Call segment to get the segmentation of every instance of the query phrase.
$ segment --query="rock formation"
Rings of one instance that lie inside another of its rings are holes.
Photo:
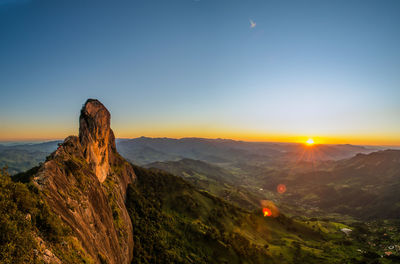
[[[110,114],[106,108],[97,100],[89,99],[81,110],[79,133],[79,139],[84,152],[85,159],[91,165],[97,176],[100,182],[103,182],[107,176],[110,168],[109,157],[109,153],[115,153],[116,149],[115,144],[115,140],[113,132],[110,128]]]
[[[33,180],[42,191],[48,203],[52,209],[65,223],[71,227],[73,234],[81,243],[84,249],[96,263],[130,263],[132,258],[133,242],[132,224],[125,206],[126,191],[128,184],[133,183],[136,179],[132,166],[119,155],[116,150],[114,134],[110,128],[110,112],[97,100],[89,99],[82,108],[80,118],[79,137],[73,136],[67,137],[54,153],[49,156]]]

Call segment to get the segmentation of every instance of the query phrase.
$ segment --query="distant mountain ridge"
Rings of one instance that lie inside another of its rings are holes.
[[[291,143],[259,142],[255,142],[237,141],[229,139],[182,138],[181,139],[140,137],[132,139],[116,139],[116,146],[121,155],[133,163],[140,165],[144,165],[152,162],[165,161],[176,161],[186,158],[203,161],[216,164],[238,162],[258,162],[269,163],[298,161],[299,159],[303,161],[322,160],[337,160],[349,158],[359,153],[368,153],[382,149],[384,147],[368,147],[353,145],[317,145],[310,149],[305,149],[303,144]],[[28,169],[42,161],[62,143],[62,141],[49,141],[49,142],[7,145],[0,144],[0,166],[8,165],[10,173],[14,174]]]
[[[380,148],[368,148],[363,146],[351,145],[316,145],[311,148],[307,148],[302,144],[292,143],[252,142],[238,141],[227,139],[181,138],[183,139],[141,137],[133,139],[123,139],[117,141],[117,147],[122,155],[131,161],[137,164],[145,164],[158,161],[174,161],[185,158],[200,160],[212,163],[241,162],[245,161],[259,162],[295,161],[299,159],[306,161],[315,160],[337,160],[349,158],[359,153],[369,153],[375,151]]]
[[[50,142],[34,143],[11,145],[0,145],[0,167],[8,166],[8,170],[10,174],[15,174],[19,172],[25,171],[35,166],[44,161],[47,156],[55,150],[57,149],[58,145],[62,143],[62,141],[48,141]]]
[[[311,204],[329,211],[346,214],[365,219],[371,219],[375,218],[382,219],[389,218],[396,219],[400,218],[400,150],[384,150],[366,154],[359,154],[352,158],[335,162],[332,167],[326,170],[317,170],[293,175],[283,179],[288,185],[288,196],[284,199],[289,200],[296,200],[301,203],[307,204]]]
[[[254,168],[262,175],[271,168],[257,167],[269,164],[264,160],[269,154],[282,152],[282,145],[256,144],[226,140],[185,139],[172,142],[164,139],[159,142],[143,138],[128,144],[154,150],[160,155],[170,148],[173,156],[196,156],[216,162],[212,165],[204,161],[185,158],[179,161],[157,162],[150,165],[172,171],[181,177],[155,169],[145,169],[129,163],[118,153],[113,132],[110,127],[110,113],[98,100],[90,99],[82,106],[79,122],[79,136],[68,136],[40,165],[10,178],[4,170],[0,171],[0,230],[5,230],[0,237],[0,246],[4,254],[0,254],[0,263],[72,263],[120,264],[137,263],[261,263],[346,263],[376,259],[376,254],[360,255],[356,249],[370,250],[370,246],[362,244],[358,239],[366,231],[354,229],[354,236],[348,237],[339,229],[351,227],[345,224],[303,217],[289,217],[271,200],[264,200],[241,188],[242,184],[261,191],[251,170],[245,175],[241,174],[247,169]],[[343,163],[345,169],[354,167],[353,162],[346,160],[332,163],[336,165]],[[358,155],[352,159],[365,158],[365,155]],[[388,160],[397,163],[398,158]],[[251,206],[244,206],[247,201]],[[283,146],[290,149],[294,146]],[[14,250],[20,246],[22,250]]]

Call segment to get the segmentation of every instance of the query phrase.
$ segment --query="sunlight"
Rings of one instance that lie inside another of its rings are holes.
[[[264,217],[271,216],[272,214],[271,210],[268,208],[263,208],[263,211],[262,209]]]
[[[279,210],[276,205],[272,201],[268,200],[261,200],[260,203],[262,209],[262,213],[264,217],[272,217],[274,218],[279,216]]]
[[[313,139],[311,138],[309,138],[306,142],[306,144],[310,146],[314,144],[315,143]]]

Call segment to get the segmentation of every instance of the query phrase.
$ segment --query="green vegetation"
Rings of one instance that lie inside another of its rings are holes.
[[[147,166],[159,168],[149,170],[134,166],[138,182],[128,187],[127,206],[134,229],[134,263],[384,263],[400,263],[400,224],[397,219],[399,210],[398,182],[399,168],[398,163],[400,151],[384,151],[340,161],[308,163],[272,163],[259,156],[244,156],[243,151],[215,150],[213,146],[209,145],[200,152],[180,152],[186,155],[216,161],[212,164],[197,160],[183,159],[175,152],[174,161],[152,163]],[[42,250],[38,244],[38,238],[43,239],[47,248],[65,263],[92,263],[90,259],[83,256],[83,250],[77,239],[72,237],[60,219],[52,214],[39,191],[31,182],[40,167],[34,167],[28,171],[14,175],[12,180],[5,171],[1,171],[0,190],[0,263],[37,263]],[[122,174],[120,166],[113,165],[112,172],[104,183],[119,239],[127,236],[113,190],[120,187],[116,175]],[[63,167],[66,172],[74,171],[74,177],[83,191],[89,187],[85,179],[85,162],[72,158]],[[259,206],[260,199],[270,199],[284,212],[275,218],[263,218]],[[282,182],[288,187],[284,194],[278,194],[275,187]],[[79,200],[78,191],[61,195]],[[339,229],[348,228],[353,231],[347,235]],[[106,256],[99,255],[100,260],[106,262]],[[230,158],[229,162],[215,157]],[[169,154],[167,145],[162,151]],[[170,172],[174,175],[160,171],[160,169]],[[141,160],[152,160],[146,156]]]
[[[27,144],[5,145],[0,144],[0,168],[7,166],[8,168],[7,172],[12,175],[28,170],[33,167],[44,161],[49,154],[55,150],[60,142],[58,141],[50,141],[50,142]]]
[[[241,219],[246,213],[240,209],[224,202],[218,198],[196,190],[187,183],[179,178],[170,174],[150,171],[135,166],[135,172],[138,178],[137,186],[129,186],[127,204],[134,228],[134,263],[268,263],[273,261],[264,247],[251,243],[238,232],[233,232],[233,227],[239,224]]]
[[[117,174],[121,172],[121,166],[113,166],[112,169],[113,173],[108,176],[103,184],[106,190],[107,194],[108,202],[112,211],[114,226],[116,229],[119,241],[121,242],[122,240],[127,238],[127,234],[126,225],[123,220],[121,216],[121,211],[119,206],[118,206],[116,194],[118,193],[117,190],[119,187],[119,179]]]
[[[38,165],[39,163],[44,161],[46,157],[49,153],[38,151],[30,152],[25,150],[15,149],[8,149],[0,151],[0,167],[7,166],[9,173],[14,174],[27,170],[33,167]]]
[[[23,183],[13,183],[5,170],[0,172],[0,263],[22,263],[26,262],[33,263],[35,262],[35,257],[33,253],[33,249],[36,248],[36,242],[31,234],[33,227],[29,219],[32,217],[28,214],[35,209],[36,200],[29,190]]]
[[[145,167],[152,168],[157,168],[183,178],[192,184],[198,189],[207,191],[223,199],[246,209],[254,209],[259,207],[259,202],[262,198],[262,196],[250,192],[239,186],[240,179],[227,170],[215,165],[212,165],[202,161],[189,159],[184,159],[177,161],[157,162],[149,164]]]
[[[6,170],[0,170],[0,263],[40,263],[40,252],[44,250],[43,246],[38,244],[39,240],[43,239],[46,245],[59,259],[68,263],[90,263],[89,259],[85,257],[79,243],[69,236],[69,230],[58,217],[53,214],[45,202],[37,188],[31,183],[14,182],[8,174]],[[26,173],[23,178],[20,174],[19,179],[28,179],[32,176]]]
[[[340,219],[345,215],[364,221],[391,219],[398,219],[400,215],[400,196],[398,192],[400,185],[400,150],[385,150],[366,155],[360,154],[350,159],[335,162],[329,165],[307,168],[299,166],[290,168],[290,166],[280,169],[279,173],[270,173],[255,179],[254,184],[269,190],[274,190],[279,180],[287,185],[287,192],[283,195],[275,195],[280,202],[300,208],[307,208],[310,213],[321,211],[319,215],[337,214],[335,218]]]
[[[180,178],[163,172],[134,167],[137,178],[137,184],[128,188],[127,206],[134,228],[134,263],[369,263],[369,261],[381,261],[375,263],[390,263],[390,257],[382,258],[374,251],[366,246],[363,241],[357,238],[365,234],[356,228],[327,220],[311,219],[304,217],[302,219],[290,218],[282,214],[275,218],[264,218],[259,210],[251,212],[239,208],[203,191],[199,191]],[[341,232],[340,228],[354,228],[353,234],[348,236]]]

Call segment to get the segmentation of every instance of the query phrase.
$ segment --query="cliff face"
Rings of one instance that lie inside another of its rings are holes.
[[[115,139],[112,131],[110,128],[110,114],[108,111],[99,101],[95,100],[89,99],[81,111],[79,133],[79,140],[83,149],[85,159],[91,166],[100,182],[104,182],[110,170],[110,156],[116,152]]]
[[[58,149],[48,157],[47,161],[42,165],[34,179],[34,181],[43,192],[45,198],[52,209],[67,224],[71,227],[73,234],[82,244],[84,249],[96,263],[130,263],[132,258],[133,240],[132,225],[125,204],[127,185],[134,182],[136,177],[131,165],[116,152],[114,135],[110,127],[110,112],[97,100],[89,99],[82,108],[80,118],[79,137],[73,136],[68,137]]]

